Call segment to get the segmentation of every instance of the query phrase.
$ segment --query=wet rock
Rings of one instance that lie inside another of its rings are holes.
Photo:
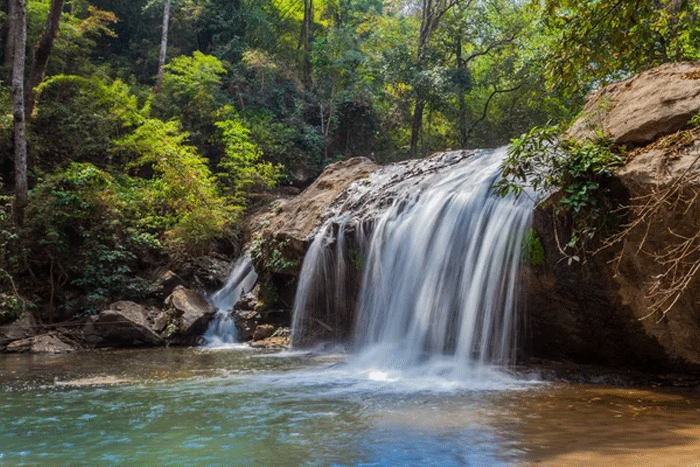
[[[0,347],[4,346],[13,341],[24,339],[34,336],[36,333],[36,324],[31,315],[27,314],[25,316],[9,324],[0,327]]]
[[[162,337],[155,332],[148,323],[148,316],[153,310],[133,302],[126,301],[112,303],[107,309],[102,311],[97,315],[89,317],[84,326],[83,331],[85,342],[91,347],[114,346],[157,346],[165,343]]]
[[[206,331],[217,310],[199,292],[179,286],[173,292],[164,302],[164,312],[169,316],[169,323],[166,328],[165,335],[171,342],[186,345],[194,345],[199,337]]]
[[[50,354],[71,352],[77,350],[74,346],[61,340],[59,337],[51,334],[46,334],[15,341],[9,344],[7,347],[7,352],[20,352],[43,353],[50,353]]]
[[[263,324],[257,326],[252,337],[253,340],[256,341],[262,340],[272,336],[276,330],[276,326],[269,324]]]
[[[235,305],[234,309],[242,311],[251,311],[256,310],[259,304],[257,293],[254,288],[254,291],[249,293],[244,294]],[[255,289],[259,289],[257,285]]]
[[[235,318],[236,334],[239,341],[244,342],[252,340],[261,315],[257,311],[249,310],[234,310]]]
[[[258,348],[281,349],[286,349],[290,347],[290,336],[272,336],[265,339],[251,342],[251,347]]]
[[[624,81],[612,84],[592,93],[588,97],[581,117],[573,124],[568,134],[577,139],[595,139],[598,132],[608,136],[617,144],[629,144],[636,145],[648,143],[662,135],[672,133],[684,127],[690,118],[700,111],[700,62],[690,63],[686,62],[665,64],[637,75]]]

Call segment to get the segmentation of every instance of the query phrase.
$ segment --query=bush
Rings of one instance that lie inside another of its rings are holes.
[[[59,170],[40,181],[31,192],[24,225],[21,233],[29,270],[41,285],[39,292],[50,307],[56,305],[63,309],[78,309],[91,314],[115,298],[135,298],[143,294],[148,283],[138,275],[140,263],[159,254],[160,244],[152,233],[144,230],[138,223],[141,208],[133,203],[133,184],[125,183],[89,163],[73,163],[65,169]]]
[[[619,222],[616,213],[616,201],[611,197],[608,182],[612,174],[612,168],[623,163],[623,158],[613,152],[611,144],[602,138],[593,142],[582,142],[562,137],[560,128],[554,127],[536,127],[522,137],[513,140],[502,166],[502,177],[495,185],[496,191],[504,196],[511,192],[519,197],[529,185],[533,190],[550,194],[558,191],[559,196],[548,197],[547,201],[553,203],[556,214],[566,214],[571,218],[573,226],[570,238],[566,247],[574,251],[570,258],[578,261],[586,249],[596,244],[615,229]]]

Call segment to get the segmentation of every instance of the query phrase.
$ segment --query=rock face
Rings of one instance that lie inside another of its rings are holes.
[[[88,317],[83,331],[86,343],[92,347],[115,346],[155,346],[165,344],[164,339],[154,331],[149,321],[149,316],[160,314],[158,310],[148,308],[130,301],[121,301],[114,303],[97,315]]]
[[[666,64],[639,74],[624,81],[612,84],[592,93],[587,97],[582,116],[574,123],[569,132],[569,136],[579,139],[596,137],[596,132],[601,132],[619,144],[641,145],[651,142],[660,136],[674,132],[683,127],[691,117],[700,111],[700,62],[687,63]]]
[[[563,358],[578,361],[662,369],[700,365],[700,237],[700,129],[687,131],[683,137],[672,136],[631,154],[629,162],[617,171],[618,180],[627,190],[631,201],[626,221],[629,226],[612,246],[594,256],[584,265],[569,265],[558,251],[553,224],[559,221],[549,212],[538,212],[535,218],[535,227],[543,241],[548,266],[529,270],[527,293],[527,318],[529,322],[526,347],[535,355],[546,358]],[[559,233],[566,228],[559,225]]]
[[[643,327],[672,357],[700,365],[700,242],[700,129],[696,129],[678,141],[671,138],[632,154],[632,159],[618,171],[619,178],[629,191],[633,202],[630,218],[645,220],[630,229],[622,243],[619,258],[614,264],[614,282],[619,288],[619,296]]]
[[[279,251],[283,254],[287,264],[294,265],[291,270],[281,271],[296,275],[302,259],[310,242],[312,234],[324,221],[328,207],[339,197],[352,182],[367,176],[379,167],[366,157],[356,157],[329,165],[315,181],[299,195],[291,199],[277,201],[272,210],[256,216],[249,221],[258,237],[263,239],[264,245],[284,245]]]
[[[558,245],[567,242],[562,238],[557,242],[556,236],[566,229],[565,224],[550,211],[536,210],[532,224],[542,242],[545,254],[545,264],[526,268],[524,278],[522,325],[523,333],[520,337],[521,355],[544,359],[598,364],[610,366],[660,369],[669,362],[668,354],[653,336],[647,334],[629,306],[625,304],[608,262],[614,258],[614,252],[605,252],[588,259],[585,264],[574,262],[570,264],[560,252]]]

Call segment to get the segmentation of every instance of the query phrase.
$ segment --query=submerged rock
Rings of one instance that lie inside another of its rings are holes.
[[[612,84],[590,94],[586,99],[586,103],[581,117],[574,123],[569,131],[569,136],[578,139],[595,139],[599,133],[611,138],[614,143],[638,145],[648,143],[663,135],[672,133],[684,127],[690,118],[700,111],[700,62],[668,63],[642,73],[623,81]]]

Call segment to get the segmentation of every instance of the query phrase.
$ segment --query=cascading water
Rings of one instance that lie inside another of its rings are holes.
[[[217,308],[217,312],[212,322],[203,337],[204,346],[214,347],[236,342],[236,335],[235,320],[233,314],[234,307],[242,295],[252,290],[257,280],[257,274],[249,257],[244,255],[239,258],[234,264],[225,285],[210,297],[209,301]]]
[[[351,248],[360,251],[364,259],[362,281],[354,314],[354,342],[358,352],[356,362],[365,367],[405,370],[421,368],[457,379],[462,378],[472,369],[487,363],[503,363],[512,360],[515,344],[514,326],[523,238],[530,225],[533,202],[527,197],[503,199],[492,193],[491,186],[498,176],[505,150],[482,151],[416,179],[410,177],[393,185],[394,203],[373,221],[335,218],[320,230],[305,260],[295,306],[293,337],[296,342],[302,341],[303,325],[314,319],[309,297],[322,296],[347,303],[350,299],[328,288],[329,279],[343,282],[344,272],[338,266]],[[350,248],[343,246],[345,230],[361,230],[365,224],[373,225],[371,239],[364,243],[364,235],[355,236],[355,245]]]

